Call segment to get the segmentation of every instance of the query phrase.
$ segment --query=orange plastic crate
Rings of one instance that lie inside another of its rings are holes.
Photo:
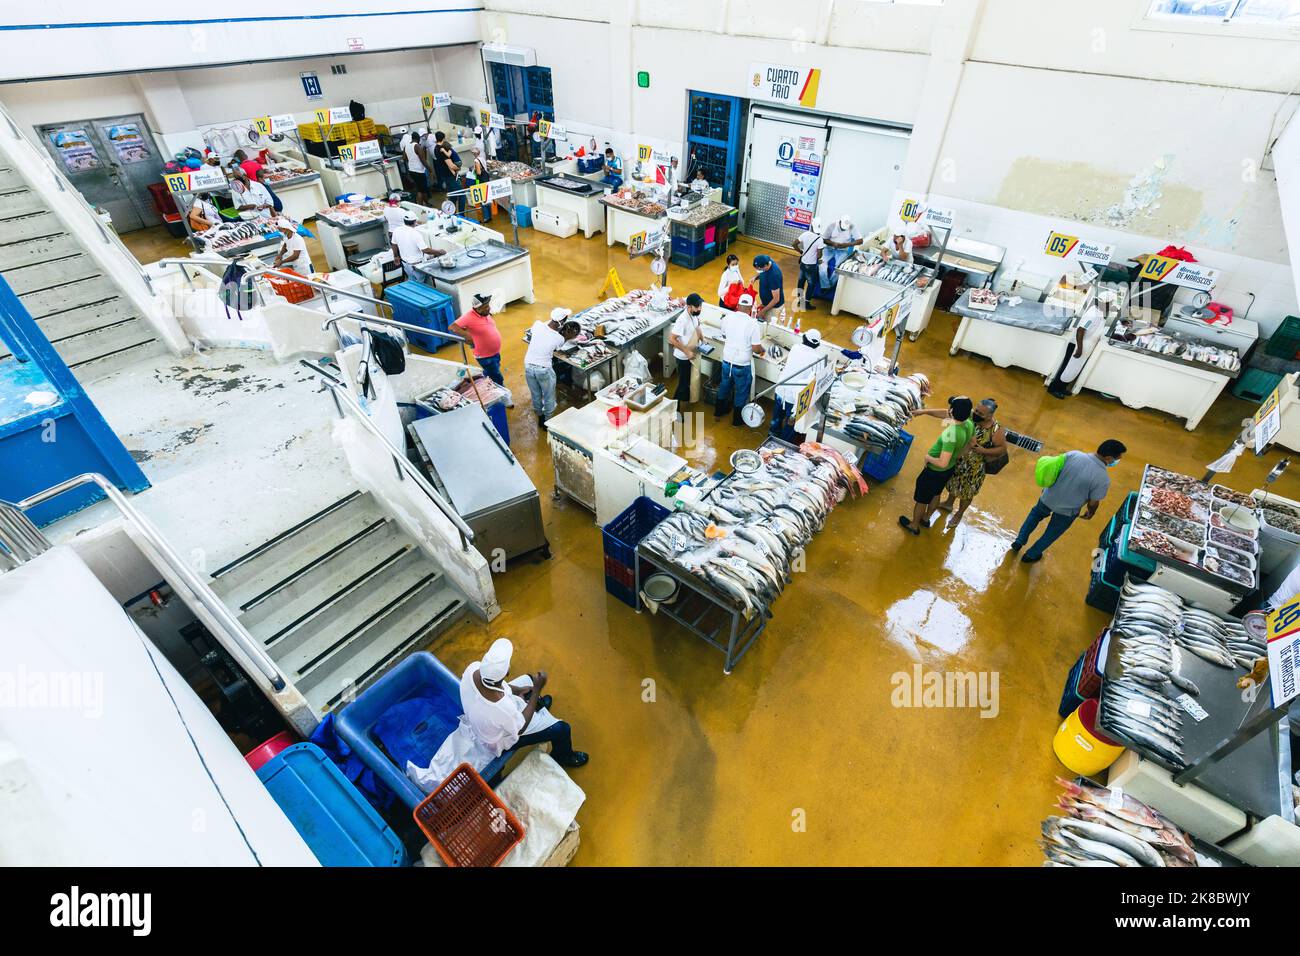
[[[453,771],[443,783],[414,809],[413,818],[444,862],[451,867],[496,867],[524,837],[523,826],[469,763],[463,763]]]
[[[313,288],[303,283],[268,275],[268,280],[276,294],[284,298],[291,303],[298,303],[312,298],[314,294]]]

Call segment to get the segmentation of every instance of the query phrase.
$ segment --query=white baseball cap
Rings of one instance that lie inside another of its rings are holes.
[[[819,218],[814,218],[811,223],[811,230],[816,233],[820,233],[822,230],[822,220]]]
[[[752,306],[754,300],[751,294],[745,293],[740,296],[738,302],[738,306]]]
[[[550,316],[551,321],[557,322],[561,322],[572,315],[572,310],[564,307],[556,307],[551,311]]]
[[[851,218],[846,215],[842,215],[838,221],[840,227],[845,229],[849,228],[852,224]]]

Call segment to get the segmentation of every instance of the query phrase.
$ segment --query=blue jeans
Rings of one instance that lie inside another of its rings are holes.
[[[717,394],[717,403],[715,407],[715,417],[720,417],[729,410],[733,410],[733,420],[739,420],[739,411],[748,401],[752,383],[752,365],[735,365],[723,361],[721,379]]]
[[[1032,508],[1016,536],[1015,543],[1023,547],[1032,533],[1045,518],[1049,519],[1047,528],[1042,535],[1029,550],[1025,552],[1025,556],[1037,558],[1068,529],[1076,518],[1054,512],[1039,500]]]
[[[794,405],[774,396],[773,403],[773,412],[770,427],[770,434],[781,439],[793,442],[795,435],[795,423],[793,419]]]
[[[494,382],[499,385],[504,386],[504,382],[501,371],[501,357],[499,353],[498,355],[487,357],[476,357],[478,363],[486,375]]]
[[[819,286],[818,264],[806,264],[801,262],[799,266],[799,277],[797,285],[798,290],[807,287],[805,294],[805,299],[811,299]]]
[[[525,365],[525,377],[528,385],[535,414],[544,419],[550,417],[556,406],[556,374],[554,368],[543,368]]]
[[[512,750],[527,746],[550,742],[552,746],[551,755],[553,759],[562,762],[572,757],[573,751],[571,740],[571,726],[565,721],[559,721],[545,730],[521,735]]]

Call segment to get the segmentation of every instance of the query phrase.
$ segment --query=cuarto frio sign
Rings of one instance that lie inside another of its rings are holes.
[[[746,87],[751,98],[801,106],[815,108],[821,71],[817,68],[754,62],[750,67]]]

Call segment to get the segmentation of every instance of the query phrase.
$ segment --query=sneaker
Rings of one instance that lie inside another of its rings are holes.
[[[1019,552],[1023,545],[1017,542],[1013,542],[1010,547],[1010,551],[1014,554]]]
[[[1027,553],[1020,558],[1021,563],[1034,563],[1041,560],[1041,555],[1035,555]]]
[[[569,757],[563,760],[558,761],[561,765],[570,768],[576,768],[584,766],[589,760],[589,754],[579,751],[573,751]]]

